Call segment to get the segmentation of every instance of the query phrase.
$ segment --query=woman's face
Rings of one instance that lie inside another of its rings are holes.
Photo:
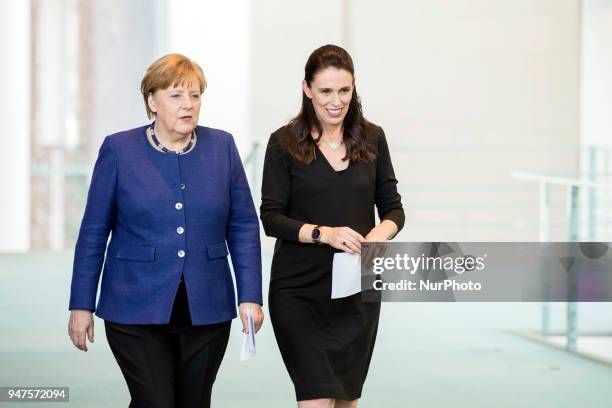
[[[188,84],[187,83],[174,87],[157,90],[153,93],[149,95],[148,101],[151,110],[156,113],[156,121],[166,132],[171,133],[179,134],[184,136],[189,135],[198,123],[201,104],[200,86],[199,81],[195,80]]]
[[[302,84],[304,92],[311,100],[317,117],[323,126],[336,126],[341,125],[345,117],[352,97],[354,84],[354,79],[352,75],[349,71],[332,67],[328,67],[316,73],[309,87],[305,79]]]

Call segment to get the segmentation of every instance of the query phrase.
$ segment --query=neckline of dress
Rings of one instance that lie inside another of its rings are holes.
[[[347,166],[343,169],[337,170],[333,167],[324,154],[320,149],[318,145],[315,140],[315,147],[318,151],[322,157],[327,166],[336,174],[341,175],[345,173],[351,166],[351,165],[350,158]]]

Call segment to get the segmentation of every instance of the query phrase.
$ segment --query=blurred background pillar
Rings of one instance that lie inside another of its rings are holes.
[[[31,17],[32,31],[32,46],[31,50],[32,66],[31,84],[32,88],[32,112],[31,157],[33,165],[32,190],[32,248],[38,249],[60,250],[64,248],[65,236],[65,188],[64,170],[66,159],[67,143],[76,137],[69,124],[75,120],[74,110],[77,102],[73,97],[74,82],[73,77],[76,63],[75,30],[76,15],[73,7],[74,1],[52,0],[33,0]]]
[[[103,138],[109,134],[142,125],[147,119],[139,89],[140,81],[148,65],[165,53],[165,18],[166,0],[132,0],[128,2],[116,0],[95,1],[91,0],[31,0],[31,10],[28,14],[32,38],[31,47],[23,47],[31,53],[32,73],[28,79],[32,90],[31,127],[31,200],[31,248],[39,250],[62,250],[71,248],[78,232],[92,166]],[[4,38],[28,38],[17,34],[14,30]],[[11,12],[19,8],[13,2]]]
[[[19,252],[28,251],[30,244],[30,185],[29,181],[30,149],[30,1],[20,1],[0,0],[0,40],[0,53],[3,61],[0,65],[0,78],[3,78],[3,103],[0,112],[0,122],[3,126],[1,138],[2,144],[0,151],[0,185],[2,189],[0,196],[0,252]]]

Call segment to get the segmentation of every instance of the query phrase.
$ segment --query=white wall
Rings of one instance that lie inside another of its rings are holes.
[[[582,10],[582,53],[581,80],[582,84],[581,103],[581,140],[584,145],[591,145],[612,147],[612,3],[608,0],[584,0]]]
[[[612,9],[612,2],[605,0],[584,0],[582,4],[581,61],[581,144],[584,151],[582,165],[583,171],[591,177],[606,177],[609,181],[612,168]],[[589,219],[588,240],[610,241],[612,234],[612,202],[610,190],[599,190],[585,191],[585,202],[592,202],[596,204],[583,207],[583,219]],[[591,213],[590,208],[597,209]]]
[[[314,0],[307,3],[298,3],[279,0],[260,0],[253,3],[250,39],[251,59],[249,81],[252,91],[250,102],[252,113],[250,126],[257,140],[265,147],[271,132],[284,125],[298,113],[302,97],[301,82],[304,77],[304,67],[309,54],[320,46],[331,43],[341,44],[344,24],[341,1]]]
[[[94,116],[92,126],[93,134],[85,136],[96,140],[90,144],[90,157],[92,161],[96,158],[102,139],[109,134],[143,125],[149,122],[140,90],[140,83],[148,66],[159,57],[160,46],[164,41],[158,34],[165,32],[159,26],[162,22],[158,16],[157,9],[163,2],[146,0],[107,0],[102,2],[96,1],[92,2],[93,11],[91,44],[93,57],[93,70],[90,82],[93,97],[92,108]]]
[[[242,0],[223,2],[208,0],[199,1],[176,0],[168,2],[168,53],[181,53],[198,62],[202,67],[208,83],[208,87],[203,96],[200,118],[200,125],[223,129],[233,134],[243,158],[247,155],[251,144],[252,133],[248,127],[250,111],[248,106],[249,90],[248,78],[250,55],[248,45],[250,1]]]
[[[367,117],[384,127],[391,145],[408,221],[399,239],[423,241],[454,240],[537,240],[536,224],[521,229],[521,221],[537,221],[537,186],[513,180],[510,176],[513,169],[549,173],[574,173],[577,169],[577,148],[579,141],[579,0],[438,0],[376,1],[357,0],[348,3],[348,48],[355,60],[358,85]],[[560,190],[553,198],[556,211],[553,216],[563,218],[564,196]],[[567,239],[564,231],[554,231],[553,238]]]
[[[3,85],[4,102],[0,106],[0,121],[3,125],[2,146],[0,150],[0,185],[2,189],[0,193],[0,252],[20,252],[29,250],[30,226],[30,142],[30,6],[28,1],[18,2],[0,0],[0,7],[0,48],[3,61],[0,65],[0,78],[4,78]]]

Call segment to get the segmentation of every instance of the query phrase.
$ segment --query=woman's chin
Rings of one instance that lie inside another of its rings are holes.
[[[344,116],[340,117],[329,117],[329,116],[323,121],[326,125],[331,126],[336,126],[342,124],[344,119]]]
[[[175,128],[175,132],[179,134],[187,135],[191,133],[194,130],[195,126],[194,124],[188,124],[190,125],[184,124],[176,127]]]

